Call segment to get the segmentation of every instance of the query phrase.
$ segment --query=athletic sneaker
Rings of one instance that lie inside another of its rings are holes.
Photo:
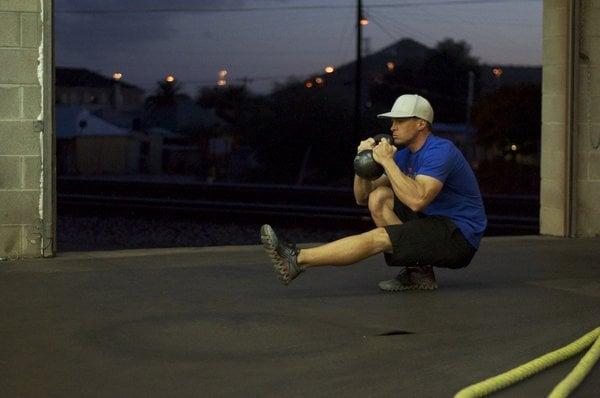
[[[403,268],[397,276],[393,279],[380,282],[378,285],[381,290],[388,291],[417,290],[435,290],[438,286],[436,282],[432,266],[417,266],[415,267],[409,267]]]
[[[295,244],[278,238],[271,226],[266,224],[261,227],[261,240],[265,248],[273,263],[273,267],[278,276],[279,280],[285,285],[287,285],[303,271],[297,264],[297,258],[299,251]]]

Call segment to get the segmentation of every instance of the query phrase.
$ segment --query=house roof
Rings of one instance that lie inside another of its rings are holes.
[[[72,138],[80,136],[129,136],[129,130],[119,127],[99,117],[94,115],[88,110],[81,106],[67,106],[57,105],[55,109],[56,115],[56,132],[57,138]]]

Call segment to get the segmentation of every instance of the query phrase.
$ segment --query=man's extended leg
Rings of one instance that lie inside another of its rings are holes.
[[[261,240],[273,263],[274,268],[282,283],[286,285],[308,267],[332,265],[337,266],[349,265],[376,254],[386,251],[391,251],[392,245],[387,232],[381,227],[362,234],[351,236],[317,247],[299,250],[295,245],[280,240],[269,225],[262,225],[261,230]]]
[[[300,250],[298,257],[298,263],[301,268],[330,265],[333,266],[341,266],[353,264],[378,253],[391,251],[392,245],[388,235],[384,228],[380,227],[362,234],[347,237],[316,247]]]

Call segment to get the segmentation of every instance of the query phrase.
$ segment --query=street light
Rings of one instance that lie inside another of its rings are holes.
[[[120,72],[115,72],[113,75],[113,79],[117,81],[121,80],[123,76],[124,75]]]
[[[335,68],[333,66],[329,65],[324,68],[324,71],[329,74],[334,72],[335,70]]]
[[[168,75],[165,79],[166,82],[171,83],[175,81],[176,80],[174,76],[172,75]]]

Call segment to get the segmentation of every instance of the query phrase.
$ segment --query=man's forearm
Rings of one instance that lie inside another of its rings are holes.
[[[355,199],[357,204],[362,205],[366,205],[368,202],[368,197],[372,189],[372,182],[354,175],[354,181],[353,188]]]
[[[419,183],[402,172],[393,159],[384,161],[382,165],[389,180],[393,191],[400,201],[406,205],[414,211],[419,211],[424,197],[423,189]]]

